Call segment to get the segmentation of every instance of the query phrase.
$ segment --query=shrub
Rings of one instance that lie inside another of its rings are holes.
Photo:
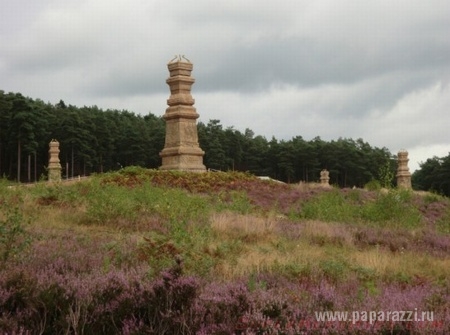
[[[19,207],[10,207],[4,205],[0,207],[5,214],[5,218],[0,220],[0,262],[6,262],[11,257],[18,256],[23,249],[30,243],[30,236],[25,229],[26,222]]]
[[[378,180],[374,180],[374,179],[364,185],[364,188],[370,191],[379,191],[381,188],[382,187],[380,182]]]
[[[339,190],[333,190],[331,191],[326,191],[322,193],[303,204],[300,215],[303,218],[308,219],[328,221],[335,221],[344,222],[351,221],[354,217],[354,208],[345,198]]]
[[[395,173],[393,170],[391,166],[391,162],[387,161],[384,166],[381,166],[378,172],[379,180],[382,187],[390,189],[392,187],[395,175]]]
[[[324,275],[324,276],[328,281],[332,282],[336,282],[340,280],[345,280],[347,276],[348,272],[348,266],[345,261],[340,260],[328,259],[330,260],[325,260],[320,263],[319,266]]]
[[[450,235],[450,207],[448,207],[443,216],[436,221],[436,229],[439,233],[443,234]]]
[[[71,185],[67,185],[59,183],[53,183],[41,182],[34,185],[32,195],[37,198],[36,201],[38,205],[47,206],[68,207],[73,208],[81,204],[84,200],[84,196],[89,188],[91,188],[91,183],[88,182],[78,183]]]
[[[87,210],[85,218],[85,223],[92,223],[102,225],[119,225],[121,220],[130,221],[135,221],[137,216],[136,203],[130,195],[130,192],[125,188],[114,185],[103,185],[102,187],[94,185],[87,197]]]
[[[200,321],[200,334],[232,334],[238,324],[241,317],[249,310],[251,302],[248,289],[244,282],[227,283],[213,282],[204,287],[197,300],[195,311]]]
[[[184,261],[184,268],[186,273],[201,276],[208,276],[213,268],[220,259],[218,252],[210,252],[208,245],[211,234],[210,227],[199,224],[190,224],[182,222],[173,222],[168,225],[168,230],[163,234],[153,232],[144,236],[142,240],[139,244],[139,258],[148,262],[150,266],[152,275],[156,275],[169,266],[173,261],[173,257],[181,257]]]
[[[411,191],[407,190],[391,190],[386,193],[379,192],[375,201],[366,203],[360,210],[360,215],[363,220],[376,223],[382,226],[389,224],[388,226],[413,228],[418,226],[421,221],[421,215],[417,208],[413,204],[411,200],[413,195]]]

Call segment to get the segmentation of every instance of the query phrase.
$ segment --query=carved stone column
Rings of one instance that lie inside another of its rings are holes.
[[[191,86],[196,80],[190,76],[194,65],[184,57],[177,57],[168,64],[170,76],[166,81],[170,88],[171,94],[167,101],[168,107],[163,117],[166,122],[166,133],[164,149],[159,153],[162,160],[161,170],[179,170],[197,172],[205,172],[206,168],[203,164],[203,159],[204,153],[199,146],[196,119],[199,117],[194,106],[194,100],[191,95]]]
[[[408,158],[408,152],[405,150],[400,150],[398,153],[398,165],[396,177],[397,177],[397,187],[399,188],[408,189],[412,189],[411,180],[411,173],[409,172],[408,163],[409,159]]]
[[[329,182],[330,178],[329,175],[329,171],[325,169],[323,169],[320,173],[320,185],[323,186],[328,187],[330,186]]]
[[[57,182],[61,181],[61,166],[59,158],[59,143],[56,139],[52,139],[49,144],[49,155],[48,176],[48,180],[52,182]]]

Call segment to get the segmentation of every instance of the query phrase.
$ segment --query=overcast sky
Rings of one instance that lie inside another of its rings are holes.
[[[296,135],[309,141],[318,135],[325,140],[344,138],[362,138],[373,146],[386,147],[395,155],[400,149],[409,150],[411,172],[426,158],[448,156],[450,148],[450,0],[298,0],[294,1],[238,0],[171,0],[0,0],[0,90],[14,92],[55,104],[60,100],[79,107],[96,105],[103,109],[124,109],[141,114],[164,115],[169,94],[167,63],[177,54],[185,55],[194,65],[192,94],[202,123],[217,118],[225,128],[231,126],[243,132],[247,127],[263,137],[289,140]]]

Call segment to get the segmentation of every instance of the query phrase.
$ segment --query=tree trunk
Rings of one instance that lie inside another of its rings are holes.
[[[18,158],[17,175],[17,180],[20,184],[21,174],[20,176],[21,168],[21,142],[22,141],[18,140]]]
[[[31,156],[32,155],[28,154],[28,172],[27,170],[28,174],[28,182],[31,182]]]
[[[65,156],[66,160],[65,158],[66,162],[66,179],[69,179],[69,165],[68,156],[66,152],[66,158]]]
[[[73,180],[74,177],[74,152],[73,147],[72,145],[71,154],[71,171],[72,169],[71,174]]]
[[[36,159],[37,155],[36,154],[36,150],[34,153],[34,181],[37,182],[37,163]]]

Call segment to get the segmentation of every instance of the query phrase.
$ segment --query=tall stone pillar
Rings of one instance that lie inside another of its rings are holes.
[[[56,139],[52,139],[49,144],[49,155],[48,176],[48,180],[52,182],[57,182],[61,181],[61,166],[59,158],[59,143]]]
[[[330,178],[329,175],[329,171],[325,169],[323,169],[320,173],[320,185],[324,187],[328,187],[330,186],[329,182]]]
[[[409,172],[408,163],[409,159],[408,158],[408,152],[405,150],[400,150],[398,153],[398,164],[396,178],[397,176],[397,187],[399,188],[408,189],[412,189],[411,178],[411,173]]]
[[[191,97],[191,87],[195,80],[191,75],[193,64],[184,57],[178,56],[168,64],[168,68],[170,76],[166,81],[170,88],[171,94],[167,101],[168,107],[163,117],[166,122],[166,133],[164,149],[160,153],[162,160],[161,170],[177,170],[197,172],[203,172],[207,170],[203,163],[203,159],[204,153],[199,146],[196,120],[199,116],[196,111],[194,104],[195,100]]]

